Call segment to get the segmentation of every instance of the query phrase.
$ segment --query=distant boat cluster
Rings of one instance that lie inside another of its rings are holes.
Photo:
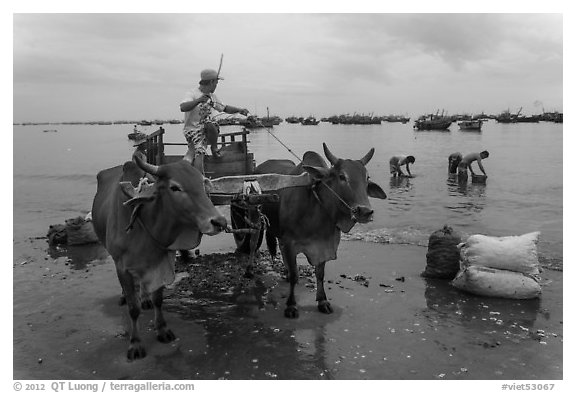
[[[429,130],[434,129],[439,130],[446,129],[454,122],[459,122],[460,129],[480,129],[483,121],[493,119],[500,123],[520,123],[545,121],[559,123],[563,123],[563,113],[557,111],[551,112],[544,112],[539,115],[521,115],[521,109],[515,113],[511,113],[508,109],[497,115],[487,115],[483,113],[475,115],[448,115],[443,113],[428,114],[419,116],[414,122],[414,128],[421,130]],[[404,125],[410,121],[410,117],[397,115],[376,116],[375,115],[355,114],[343,114],[324,117],[319,120],[314,116],[310,115],[306,117],[288,116],[285,121],[290,124],[317,125],[321,122],[328,122],[332,124],[360,125],[371,124],[380,124],[384,122],[400,122]],[[233,125],[242,126],[251,129],[269,127],[280,124],[284,121],[280,116],[266,116],[260,117],[252,115],[245,118],[233,116],[217,119],[217,123],[222,126]],[[14,125],[55,125],[59,124],[66,125],[101,125],[132,124],[142,126],[148,126],[168,124],[182,124],[184,120],[133,120],[74,122],[32,122],[14,123]]]
[[[356,124],[360,125],[367,124],[380,124],[384,121],[389,122],[400,122],[404,124],[408,122],[411,119],[408,117],[397,115],[379,116],[360,114],[354,114],[352,115],[346,114],[344,115],[336,115],[325,118],[322,118],[322,121],[329,122],[333,124]]]
[[[544,112],[539,115],[534,115],[526,116],[520,114],[522,109],[521,107],[516,114],[511,113],[509,109],[504,111],[500,114],[495,117],[495,120],[501,123],[536,123],[542,121],[546,121],[558,123],[563,123],[563,113],[557,112]]]
[[[440,113],[423,115],[416,120],[413,127],[419,130],[447,130],[453,122],[459,122],[458,125],[461,130],[480,130],[484,121],[491,119],[495,120],[500,123],[536,123],[542,121],[546,121],[558,123],[563,123],[563,114],[558,112],[544,112],[540,115],[524,116],[520,114],[522,107],[518,112],[513,115],[508,109],[497,115],[485,115],[484,113],[472,116],[468,115],[457,115],[449,116],[444,114],[444,110]]]
[[[57,122],[31,122],[15,123],[12,125],[21,125],[25,126],[32,125],[115,125],[132,124],[136,125],[145,126],[169,124],[179,124],[183,123],[183,120],[174,120],[154,120],[150,121],[146,120],[129,120],[107,121],[85,121]]]

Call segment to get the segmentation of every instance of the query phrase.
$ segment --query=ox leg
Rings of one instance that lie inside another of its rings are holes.
[[[265,235],[267,247],[270,254],[271,259],[273,263],[273,261],[277,254],[277,240],[276,235],[272,234],[270,230],[267,230]]]
[[[285,317],[293,319],[298,318],[299,314],[296,301],[294,292],[295,286],[298,281],[298,269],[296,259],[296,255],[293,250],[289,247],[285,245],[281,244],[280,246],[283,260],[288,272],[288,279],[290,286],[290,293],[286,304],[287,306],[284,313]]]
[[[142,309],[144,310],[148,310],[153,308],[153,303],[150,297],[150,296],[146,290],[143,285],[140,285],[140,304]]]
[[[126,301],[131,322],[131,326],[129,335],[130,343],[127,354],[128,360],[133,360],[143,358],[146,356],[146,351],[140,340],[138,325],[138,320],[140,313],[140,306],[139,297],[136,291],[136,287],[133,276],[127,272],[117,271],[118,276]]]
[[[328,314],[332,313],[333,311],[330,304],[327,299],[324,287],[325,262],[315,266],[315,273],[317,284],[317,289],[316,300],[318,303],[317,307],[320,312]]]
[[[141,308],[145,310],[152,309],[153,305],[149,295],[142,285],[141,287],[140,285],[140,300]],[[126,297],[124,293],[124,292],[120,295],[119,304],[121,306],[126,305]]]
[[[245,277],[250,279],[254,277],[254,268],[256,259],[256,255],[258,251],[258,243],[260,232],[262,229],[261,225],[259,225],[256,232],[252,232],[250,239],[250,253],[248,258],[248,262],[244,276]]]
[[[164,343],[168,343],[172,341],[176,338],[173,332],[168,328],[161,309],[163,300],[163,287],[162,287],[152,293],[152,303],[154,307],[155,317],[155,323],[154,321],[158,341]]]

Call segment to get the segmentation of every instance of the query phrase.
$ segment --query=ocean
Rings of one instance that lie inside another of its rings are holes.
[[[343,239],[353,241],[426,245],[431,233],[448,225],[461,234],[463,239],[472,234],[499,236],[517,235],[540,230],[539,254],[543,266],[562,270],[563,240],[563,178],[562,173],[563,125],[550,122],[506,124],[487,121],[481,132],[461,131],[454,122],[448,131],[418,131],[413,129],[412,122],[405,124],[384,122],[378,125],[334,125],[327,123],[311,126],[283,123],[271,129],[251,130],[249,148],[258,164],[272,158],[296,159],[279,140],[300,157],[307,149],[322,153],[322,142],[326,143],[337,157],[359,159],[373,146],[376,154],[367,166],[371,179],[382,187],[389,197],[385,200],[371,200],[375,213],[372,223],[357,225]],[[101,170],[130,160],[134,144],[126,138],[134,126],[126,125],[15,125],[13,129],[13,225],[14,263],[21,259],[29,241],[46,235],[50,226],[89,212],[96,189],[96,174]],[[487,183],[459,185],[447,176],[447,157],[456,150],[464,154],[488,150],[491,156],[483,161],[488,176]],[[390,178],[388,161],[390,157],[397,154],[414,155],[417,161],[410,167],[414,178],[397,180]],[[184,142],[180,125],[165,124],[167,142]],[[155,131],[159,126],[139,127],[146,132]],[[222,241],[234,242],[231,236],[222,233]],[[222,127],[223,132],[234,130],[236,126]],[[177,153],[168,149],[169,154]]]

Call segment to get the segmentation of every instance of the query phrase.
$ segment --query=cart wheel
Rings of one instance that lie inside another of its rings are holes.
[[[230,207],[230,211],[231,225],[233,229],[246,228],[247,224],[244,218],[244,209],[232,203]],[[247,233],[233,233],[234,239],[236,243],[238,253],[250,254],[250,246],[251,234]],[[264,234],[264,230],[260,230],[257,246],[257,250],[261,246]]]

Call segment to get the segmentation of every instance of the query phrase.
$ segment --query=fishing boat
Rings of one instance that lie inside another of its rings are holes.
[[[504,111],[500,114],[495,117],[496,121],[500,123],[516,123],[518,122],[518,118],[522,109],[522,107],[520,107],[520,108],[516,114],[512,114],[509,109],[508,109]]]
[[[312,116],[309,116],[301,121],[301,124],[304,125],[317,125],[321,122]]]
[[[135,131],[129,134],[128,135],[128,139],[136,141],[141,140],[147,137],[147,134],[140,131]]]
[[[128,139],[131,140],[138,141],[143,139],[147,137],[147,134],[142,132],[139,130],[138,129],[136,124],[133,129],[133,132],[128,134]]]
[[[248,116],[246,119],[240,122],[241,123],[239,124],[248,129],[263,128],[265,127],[263,123],[255,116]]]
[[[426,116],[422,116],[415,121],[414,126],[417,130],[447,130],[452,123],[452,119],[450,117],[444,116],[442,111],[442,115],[435,114],[431,114]]]
[[[469,130],[480,131],[482,126],[483,122],[482,120],[466,120],[458,123],[459,128],[462,130]]]
[[[271,128],[275,125],[276,122],[275,119],[270,117],[268,106],[267,109],[267,116],[258,119],[262,124],[264,127]]]
[[[291,116],[285,119],[287,123],[294,124],[300,123],[301,121],[302,120],[295,116]]]

